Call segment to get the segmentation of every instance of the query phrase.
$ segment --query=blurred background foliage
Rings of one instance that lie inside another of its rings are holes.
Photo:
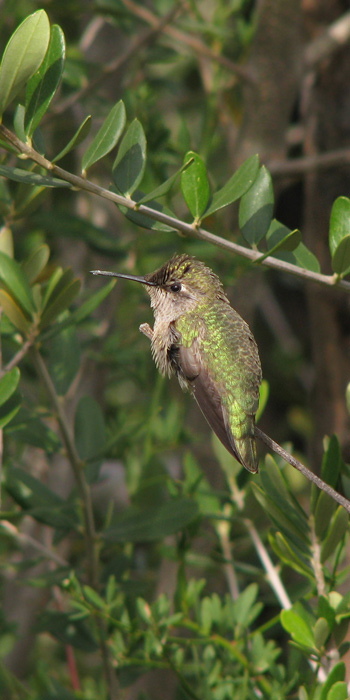
[[[326,288],[249,262],[207,242],[168,231],[138,227],[111,202],[78,190],[31,185],[0,177],[1,236],[1,354],[7,385],[0,384],[0,418],[4,430],[1,556],[3,599],[0,684],[2,697],[39,699],[106,698],[279,698],[338,700],[347,697],[347,639],[349,604],[347,585],[347,515],[324,495],[312,492],[299,473],[268,456],[257,479],[243,473],[215,440],[190,397],[156,373],[147,342],[137,328],[153,317],[143,288],[121,280],[114,288],[88,275],[90,269],[110,269],[138,274],[154,271],[175,252],[193,254],[207,263],[220,276],[233,305],[254,329],[270,394],[260,425],[273,438],[286,444],[311,468],[349,496],[349,419],[345,397],[349,376],[349,296],[343,290]],[[41,7],[63,29],[66,55],[58,92],[32,135],[36,150],[52,160],[65,149],[58,165],[80,176],[90,143],[116,103],[124,101],[128,125],[137,117],[147,137],[147,161],[141,191],[151,192],[181,167],[189,150],[200,154],[207,167],[212,190],[222,187],[243,161],[257,153],[273,176],[276,218],[291,230],[299,229],[324,274],[332,274],[328,227],[334,200],[349,193],[349,29],[343,44],[329,38],[332,26],[347,21],[347,3],[340,0],[288,1],[219,0],[198,3],[157,0],[145,4],[127,0],[20,2],[4,0],[1,10],[1,49],[24,18]],[[244,243],[238,225],[238,204],[209,215],[204,226],[226,239]],[[87,168],[89,180],[109,189],[115,150]],[[178,184],[162,201],[181,219],[191,220]],[[26,120],[14,102],[4,112],[3,123],[25,137]],[[34,171],[32,163],[4,154],[1,163]],[[43,304],[40,322],[30,306],[41,298]]]

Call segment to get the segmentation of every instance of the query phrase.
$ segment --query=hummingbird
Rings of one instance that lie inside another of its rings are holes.
[[[262,377],[260,360],[257,345],[249,326],[231,306],[218,276],[202,262],[186,254],[174,256],[155,272],[141,276],[96,270],[91,273],[95,275],[105,275],[133,280],[144,285],[149,294],[154,316],[154,328],[147,323],[142,323],[139,329],[151,342],[152,354],[158,369],[162,375],[176,375],[182,388],[190,390],[211,428],[231,455],[250,472],[258,473],[258,460],[255,438],[255,415],[258,408],[260,386]]]

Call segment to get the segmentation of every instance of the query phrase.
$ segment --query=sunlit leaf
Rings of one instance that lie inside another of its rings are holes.
[[[57,25],[51,26],[51,33],[49,45],[44,59],[38,71],[32,76],[27,85],[25,105],[25,118],[24,122],[25,132],[30,138],[34,132],[48,108],[55,94],[61,79],[64,65],[65,51],[65,44],[64,35],[61,28]]]
[[[30,322],[25,316],[20,308],[9,293],[4,290],[0,288],[0,305],[4,313],[13,325],[19,330],[26,335],[29,333],[31,326]]]
[[[0,71],[0,115],[40,66],[45,56],[50,38],[50,26],[47,14],[44,10],[38,10],[24,20],[11,37],[5,49],[2,60]]]
[[[328,700],[328,694],[329,692],[337,682],[345,681],[346,668],[344,662],[340,661],[333,667],[327,675],[326,681],[323,685],[322,690],[320,696],[320,700]]]
[[[195,221],[199,222],[207,207],[210,195],[210,187],[205,164],[201,157],[193,151],[189,151],[185,156],[185,163],[192,159],[194,160],[189,167],[181,173],[181,187],[183,196],[188,207]]]
[[[15,299],[22,307],[26,311],[31,315],[35,311],[35,307],[31,288],[19,264],[15,260],[0,252],[0,280],[6,285],[7,289]]]
[[[126,116],[124,103],[121,99],[111,110],[92,142],[84,154],[82,160],[82,171],[85,172],[88,168],[110,152],[118,142],[125,126]]]
[[[231,177],[223,187],[213,194],[211,202],[209,206],[206,210],[203,218],[208,216],[220,209],[236,201],[247,192],[254,182],[257,176],[259,168],[259,158],[257,154],[247,159]]]
[[[120,193],[127,197],[131,197],[132,193],[136,190],[143,177],[146,161],[146,140],[142,125],[137,119],[134,119],[127,131],[120,145],[116,159],[114,163],[112,173],[114,182]]]
[[[280,616],[283,627],[292,637],[294,641],[303,646],[311,648],[315,648],[315,642],[313,632],[311,628],[304,619],[297,614],[294,610],[290,609],[291,610],[283,610]]]

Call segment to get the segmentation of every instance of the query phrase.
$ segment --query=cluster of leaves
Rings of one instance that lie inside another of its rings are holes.
[[[17,190],[1,179],[1,212],[6,225],[0,233],[0,275],[1,329],[5,365],[0,382],[0,425],[7,439],[4,462],[8,510],[2,513],[4,547],[9,537],[19,540],[21,523],[25,515],[50,529],[52,548],[39,554],[55,561],[56,547],[69,536],[71,546],[67,559],[29,580],[33,586],[59,587],[64,609],[52,604],[39,619],[36,634],[49,633],[57,642],[75,650],[82,664],[83,654],[108,653],[121,685],[127,687],[144,671],[162,668],[175,674],[183,698],[280,698],[289,695],[307,700],[342,700],[346,695],[344,656],[350,611],[349,595],[341,596],[336,589],[347,573],[341,567],[348,517],[327,495],[313,491],[309,516],[297,502],[275,462],[269,457],[253,493],[273,525],[268,541],[279,563],[298,576],[287,589],[295,602],[279,616],[262,619],[270,604],[262,569],[250,542],[247,556],[240,558],[240,549],[247,548],[242,516],[249,519],[249,489],[242,489],[243,476],[227,454],[215,448],[229,487],[224,493],[213,493],[193,457],[184,455],[182,483],[169,478],[167,459],[156,456],[157,449],[172,448],[181,420],[174,405],[159,413],[162,384],[158,379],[149,410],[119,412],[118,429],[107,430],[100,405],[89,396],[83,396],[74,407],[71,435],[64,410],[73,383],[81,367],[81,329],[92,330],[90,315],[113,289],[114,281],[82,300],[78,298],[80,283],[71,270],[50,264],[47,243],[33,244],[29,255],[19,262],[15,261],[11,224],[38,207],[47,188],[71,188],[73,182],[67,173],[45,174],[44,163],[21,162],[21,168],[11,165],[18,148],[5,139],[1,143],[11,161],[0,164],[0,175],[19,184]],[[82,178],[74,183],[82,188],[88,170],[119,145],[112,167],[112,189],[119,197],[119,208],[135,223],[157,231],[173,231],[177,224],[172,211],[158,202],[178,182],[193,220],[193,229],[222,208],[239,201],[239,223],[243,239],[254,251],[263,243],[259,263],[269,254],[318,273],[319,263],[302,242],[299,231],[291,231],[273,218],[273,192],[270,174],[254,155],[241,165],[224,186],[212,192],[203,158],[189,149],[182,165],[172,176],[146,194],[140,190],[146,171],[146,136],[138,118],[127,127],[125,102],[116,102],[80,159]],[[16,106],[13,123],[16,138],[40,157],[45,151],[44,138],[39,126],[59,86],[64,66],[65,40],[61,28],[50,24],[46,13],[41,9],[23,21],[6,46],[0,69],[0,114],[25,91],[23,103]],[[91,488],[101,483],[100,471],[105,455],[123,457],[132,505],[125,505],[123,514],[117,512],[109,497],[91,522]],[[41,449],[50,464],[63,448],[76,480],[65,498],[22,465],[23,452],[29,446]],[[4,695],[72,699],[82,695],[64,688],[63,675],[33,671],[28,692],[3,672],[0,678]],[[334,204],[330,228],[330,247],[335,275],[340,279],[348,272],[349,200],[340,197]],[[245,590],[235,598],[211,592],[208,580],[213,570],[223,586],[223,564],[233,569],[231,561],[217,562],[223,550],[219,524],[226,524],[239,555],[235,563]],[[147,577],[153,556],[177,562],[176,590],[173,597],[161,595],[153,602]],[[331,439],[325,450],[323,478],[335,487],[343,467],[336,438]],[[92,121],[86,117],[66,146],[51,159],[49,169],[85,140]],[[39,396],[35,411],[18,390],[25,392],[35,370],[46,388],[47,399]],[[133,361],[135,377],[143,368],[138,356],[113,343],[114,365]],[[108,695],[96,669],[83,689],[84,697]],[[209,529],[214,542],[210,552],[199,557],[195,540]],[[102,250],[116,250],[110,236],[100,240],[98,231],[90,227],[91,244]],[[290,665],[283,656],[283,628],[294,644],[294,663]],[[201,570],[199,578],[186,578],[189,565]],[[141,576],[139,566],[139,547],[147,561]],[[23,361],[26,381],[20,384],[19,362]],[[327,680],[321,672],[333,661],[333,668]],[[139,208],[146,204],[153,213],[152,218]],[[267,550],[259,539],[258,554]],[[160,545],[166,536],[172,543]]]

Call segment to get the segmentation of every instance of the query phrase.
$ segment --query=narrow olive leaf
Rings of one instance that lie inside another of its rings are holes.
[[[25,114],[25,108],[23,104],[18,104],[15,110],[13,123],[14,125],[14,130],[17,137],[21,140],[25,142],[26,140],[26,136],[24,124]]]
[[[109,541],[116,542],[126,542],[149,541],[161,539],[182,529],[191,523],[199,515],[198,506],[195,501],[183,498],[177,498],[156,507],[140,509],[135,507],[128,508],[122,516],[118,519],[112,527],[107,529],[102,536]]]
[[[57,162],[65,156],[72,150],[85,140],[90,131],[91,125],[91,114],[84,119],[84,120],[77,130],[72,138],[59,154],[52,159],[53,164]]]
[[[11,371],[7,372],[0,380],[0,405],[4,404],[16,390],[19,382],[20,376],[20,371],[18,367],[14,367]]]
[[[127,197],[131,197],[132,193],[136,190],[143,177],[146,161],[146,140],[142,125],[136,118],[130,125],[120,145],[116,159],[113,166],[112,172],[113,180],[120,193]]]
[[[50,26],[48,16],[44,10],[38,10],[24,20],[16,30],[9,40],[4,52],[0,69],[0,116],[8,105],[25,85],[32,75],[37,71],[45,56],[50,38]]]
[[[61,28],[57,25],[51,26],[51,33],[49,45],[44,59],[39,69],[30,79],[27,84],[25,104],[25,118],[24,122],[25,132],[27,136],[31,137],[47,110],[56,92],[60,82],[64,66],[65,52],[65,42],[64,35]]]
[[[247,159],[231,177],[225,185],[213,194],[211,202],[209,206],[206,210],[203,218],[204,218],[212,214],[218,210],[236,201],[247,192],[254,182],[258,174],[259,166],[259,158],[257,154]]]
[[[181,175],[181,187],[183,196],[188,207],[196,223],[199,223],[207,207],[210,195],[210,187],[205,164],[201,157],[193,151],[188,151],[185,156],[185,164],[188,160],[193,159],[192,163]]]
[[[45,267],[49,259],[50,253],[50,248],[45,244],[43,244],[34,250],[27,260],[22,264],[22,269],[29,283],[33,284],[37,279]]]
[[[6,226],[3,226],[0,231],[0,251],[4,253],[13,259],[14,254],[13,235],[11,229]]]
[[[76,447],[80,458],[84,460],[93,460],[96,455],[101,455],[105,446],[106,440],[106,434],[103,414],[99,405],[91,396],[86,396],[81,398],[77,406],[74,423],[74,435]]]
[[[0,253],[0,278],[4,283],[8,290],[22,307],[26,311],[31,315],[35,311],[35,307],[31,288],[19,264],[14,260],[3,253]]]
[[[28,335],[31,327],[29,320],[25,316],[20,308],[11,296],[4,290],[0,288],[0,306],[7,317],[12,324],[19,330],[26,335]]]
[[[129,209],[122,205],[117,205],[119,209],[127,218],[135,223],[139,226],[148,230],[153,230],[165,232],[173,232],[175,229],[168,225],[158,221],[136,210]],[[175,214],[171,210],[155,200],[152,200],[147,203],[149,208],[162,212],[174,218],[175,218]],[[143,192],[137,190],[133,195],[133,200],[138,203],[140,199],[144,196]],[[113,192],[120,194],[119,190],[112,185],[108,188]]]
[[[71,325],[80,323],[86,318],[98,307],[111,291],[114,287],[116,283],[115,278],[105,285],[88,299],[81,307],[70,313],[68,317],[61,322],[56,324],[42,335],[41,338],[47,340],[62,332],[63,330]]]
[[[317,503],[314,514],[315,522],[315,533],[318,539],[322,541],[330,522],[331,518],[335,511],[337,506],[336,502],[327,494],[325,492],[321,492],[319,497]]]
[[[67,392],[78,372],[81,365],[81,359],[80,346],[75,327],[71,327],[61,330],[59,337],[56,336],[48,345],[48,370],[58,396],[64,396]]]
[[[336,199],[332,207],[330,219],[329,240],[329,245],[332,258],[334,255],[336,250],[342,239],[349,235],[350,235],[350,199],[346,197],[342,196]]]
[[[178,177],[194,162],[194,158],[190,158],[181,168],[163,183],[158,187],[151,192],[145,195],[138,200],[138,204],[145,204],[160,197],[166,195],[170,191]]]
[[[80,290],[81,283],[79,279],[75,279],[62,289],[62,291],[55,298],[48,303],[42,316],[40,322],[40,329],[43,329],[50,323],[61,313],[68,308],[78,294]]]
[[[9,424],[20,410],[22,401],[19,392],[15,391],[11,396],[4,404],[0,406],[0,429],[2,429]]]
[[[117,144],[125,126],[126,116],[125,105],[121,99],[111,110],[88,148],[84,154],[82,160],[82,169],[83,173],[92,165],[110,152]]]
[[[283,562],[299,573],[314,581],[314,573],[311,567],[308,566],[306,562],[291,546],[283,535],[278,531],[275,535],[271,534],[269,536],[270,543],[275,553],[281,560]]]
[[[70,183],[53,177],[42,175],[38,173],[29,171],[14,167],[0,165],[0,175],[12,180],[32,185],[42,185],[46,187],[56,187],[71,188]]]
[[[332,257],[332,268],[335,273],[339,275],[344,275],[350,273],[350,234],[343,237],[337,246]]]
[[[332,519],[327,535],[322,544],[321,557],[321,562],[323,563],[335,552],[336,548],[345,535],[347,531],[349,523],[349,516],[345,509],[341,506],[339,506]]]
[[[275,253],[282,250],[293,251],[300,244],[301,240],[301,232],[297,229],[290,232],[274,246],[271,248],[263,255],[254,261],[257,265],[264,261],[267,257],[275,255]]]
[[[274,202],[274,196],[271,175],[264,165],[262,166],[254,182],[247,192],[241,198],[239,209],[239,225],[243,236],[246,241],[252,245],[257,245],[266,235],[270,226],[272,218]]]
[[[282,610],[280,617],[282,625],[287,632],[291,635],[294,641],[303,646],[314,648],[315,646],[315,642],[313,632],[311,628],[303,618],[297,614],[294,610]]]

